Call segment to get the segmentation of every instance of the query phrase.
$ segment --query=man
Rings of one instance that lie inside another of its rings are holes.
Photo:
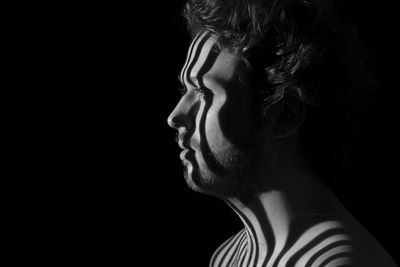
[[[240,0],[189,0],[185,7],[185,14],[193,40],[180,75],[182,86],[182,97],[168,119],[169,125],[179,131],[177,141],[183,150],[180,157],[184,166],[184,178],[191,189],[216,197],[226,202],[243,221],[244,229],[230,238],[217,249],[211,259],[210,266],[396,266],[390,257],[378,243],[345,209],[326,186],[345,160],[347,141],[341,134],[355,124],[350,120],[367,102],[375,81],[370,78],[362,58],[363,52],[349,23],[339,23],[332,12],[332,5],[328,1]]]

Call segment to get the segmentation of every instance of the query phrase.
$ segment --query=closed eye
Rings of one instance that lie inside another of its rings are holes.
[[[200,87],[197,87],[193,89],[196,91],[197,91],[197,92],[202,94],[206,92]]]
[[[195,87],[193,90],[201,96],[210,96],[214,94],[210,91],[212,90],[204,89],[201,87]],[[179,87],[178,89],[181,95],[182,96],[183,96],[187,93],[187,89],[184,87]]]
[[[201,87],[195,87],[197,88],[193,89],[201,95],[205,96],[209,96],[213,95],[212,91],[208,89],[205,89]]]
[[[209,95],[208,90],[205,90],[199,87],[195,87],[197,88],[194,88],[194,92],[195,90],[198,94],[203,95],[207,93],[207,95],[208,93]],[[183,87],[181,87],[178,89],[180,93],[182,96],[186,94],[187,92],[187,90]]]

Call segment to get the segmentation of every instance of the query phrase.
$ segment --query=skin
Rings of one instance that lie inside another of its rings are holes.
[[[231,195],[238,191],[237,187],[245,180],[241,173],[249,173],[255,162],[249,159],[253,157],[255,144],[251,142],[257,137],[252,124],[253,117],[251,111],[250,94],[243,94],[246,90],[242,62],[226,49],[218,53],[213,52],[216,47],[216,41],[205,32],[196,39],[191,48],[200,53],[191,53],[189,48],[188,62],[182,70],[181,79],[186,92],[168,119],[168,124],[179,130],[179,144],[184,150],[180,157],[185,165],[185,177],[188,184],[194,190],[214,195]],[[201,89],[200,93],[197,88]]]
[[[168,124],[178,130],[178,144],[183,150],[180,156],[185,169],[184,176],[188,186],[194,190],[220,198],[232,208],[243,222],[245,229],[230,241],[231,245],[222,245],[213,256],[210,266],[228,266],[234,263],[247,264],[254,266],[285,266],[295,259],[295,250],[305,246],[311,239],[334,230],[335,234],[320,243],[331,241],[340,244],[328,252],[339,254],[345,250],[347,256],[335,259],[350,262],[355,266],[395,266],[392,260],[373,238],[345,209],[330,191],[318,182],[319,178],[308,166],[307,162],[299,147],[298,132],[306,114],[306,108],[298,98],[289,96],[269,109],[265,119],[259,120],[255,110],[247,74],[249,69],[236,50],[225,48],[219,49],[216,37],[207,31],[198,34],[190,46],[187,59],[180,76],[184,91],[181,99],[168,118]],[[328,254],[313,258],[311,250],[297,259],[299,263],[312,259],[322,262]]]

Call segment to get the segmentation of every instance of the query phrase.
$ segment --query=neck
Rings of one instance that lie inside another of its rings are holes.
[[[272,192],[263,193],[254,198],[250,203],[244,203],[237,199],[230,199],[226,201],[234,211],[238,214],[246,229],[250,248],[254,253],[248,257],[251,262],[259,262],[263,259],[266,259],[271,253],[271,249],[284,244],[289,234],[289,227],[292,216],[287,206],[287,204],[281,192],[275,191],[270,191]]]
[[[288,186],[278,189],[272,189],[258,194],[249,201],[244,202],[237,198],[224,199],[230,207],[238,214],[246,229],[250,248],[253,253],[249,257],[249,261],[264,264],[275,259],[286,244],[293,227],[294,219],[303,215],[316,214],[333,214],[333,206],[330,200],[328,190],[317,184],[298,181],[295,186]],[[310,225],[304,227],[310,227]]]

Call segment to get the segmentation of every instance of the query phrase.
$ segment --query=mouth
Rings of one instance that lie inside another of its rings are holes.
[[[180,153],[180,157],[181,161],[187,161],[192,160],[194,151],[190,149],[185,149]]]
[[[187,145],[181,143],[180,145],[179,143],[179,147],[182,149],[182,153],[186,151],[190,152],[194,152],[194,150],[191,146]]]
[[[182,140],[179,140],[178,144],[181,149],[184,150],[191,150],[191,148],[185,145],[184,145]]]
[[[193,151],[193,149],[191,148],[189,140],[184,140],[186,139],[182,136],[180,136],[177,134],[175,139],[178,144],[178,145],[182,150],[186,150]]]

